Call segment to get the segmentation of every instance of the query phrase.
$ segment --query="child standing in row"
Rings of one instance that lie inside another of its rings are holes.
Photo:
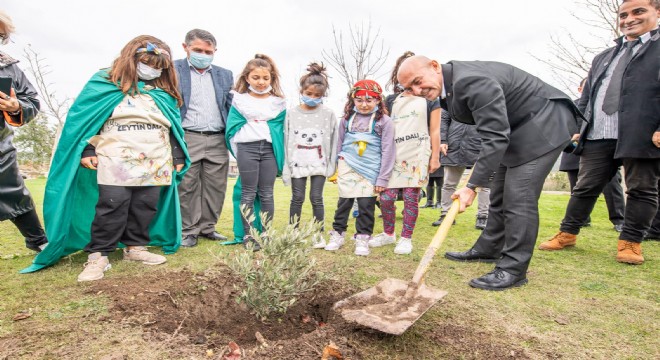
[[[418,215],[418,204],[420,189],[427,184],[429,172],[435,171],[439,166],[440,130],[440,105],[438,100],[430,101],[403,91],[400,87],[397,80],[397,74],[400,64],[407,58],[415,54],[411,52],[406,52],[398,59],[391,76],[391,83],[395,90],[395,94],[388,96],[386,102],[391,113],[394,126],[396,154],[392,174],[386,189],[381,193],[380,202],[383,219],[384,232],[376,236],[368,242],[370,247],[377,247],[394,243],[396,239],[395,235],[396,209],[395,203],[399,190],[403,192],[404,209],[401,236],[394,250],[395,254],[410,254],[412,250],[412,236]]]
[[[338,250],[344,243],[348,220],[354,199],[358,199],[359,215],[356,219],[356,240],[355,255],[365,256],[369,254],[368,242],[373,232],[376,195],[386,188],[393,168],[395,155],[394,140],[394,127],[387,113],[382,95],[382,89],[379,84],[372,80],[361,80],[354,85],[348,95],[348,100],[345,106],[345,114],[339,126],[338,142],[337,181],[339,188],[339,198],[329,242],[325,249],[331,251]]]
[[[237,80],[233,94],[233,101],[227,120],[226,133],[227,147],[236,159],[240,176],[236,183],[233,196],[234,206],[234,231],[236,238],[242,238],[243,245],[256,251],[260,249],[260,245],[250,234],[251,225],[248,220],[254,213],[255,219],[255,227],[260,228],[257,222],[266,224],[272,220],[274,212],[274,200],[273,193],[276,176],[281,174],[284,162],[284,123],[286,103],[279,85],[279,73],[272,59],[262,54],[258,54],[248,62]],[[266,219],[259,219],[259,210],[266,214]],[[244,207],[247,211],[246,217],[240,212]]]
[[[285,125],[285,143],[286,159],[282,177],[284,184],[292,186],[292,197],[290,207],[290,223],[297,223],[300,219],[303,203],[305,198],[307,179],[310,179],[310,201],[312,205],[314,221],[324,223],[324,214],[323,191],[326,178],[334,174],[336,166],[335,162],[337,149],[337,120],[333,110],[323,105],[323,99],[326,95],[329,86],[326,71],[322,64],[310,63],[307,69],[308,73],[300,78],[300,105],[293,107],[287,111]],[[324,248],[326,244],[322,236],[317,236],[313,239],[315,248]]]

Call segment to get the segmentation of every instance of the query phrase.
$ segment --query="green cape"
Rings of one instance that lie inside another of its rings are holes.
[[[109,82],[107,70],[101,70],[94,75],[85,86],[69,110],[51,166],[46,186],[43,210],[48,246],[36,256],[32,265],[20,272],[25,273],[33,272],[54,264],[62,257],[83,249],[90,241],[91,224],[95,214],[95,208],[98,198],[97,172],[80,166],[81,154],[92,136],[96,135],[117,106],[125,96],[115,83]],[[181,219],[177,186],[190,164],[178,107],[174,98],[161,89],[144,90],[144,82],[138,82],[139,91],[150,95],[171,124],[171,130],[186,155],[184,169],[173,177],[173,186],[162,186],[157,212],[150,226],[151,246],[161,246],[166,254],[174,253],[180,245],[181,237]]]
[[[270,132],[274,154],[278,168],[278,172],[277,176],[281,176],[284,163],[284,123],[286,111],[283,111],[273,119],[267,121]],[[224,243],[227,244],[233,244],[242,243],[244,232],[241,218],[240,203],[242,189],[240,176],[239,176],[234,187],[232,196],[234,221],[233,228],[235,240]],[[226,137],[227,147],[234,157],[236,156],[231,145],[231,140],[247,121],[243,115],[232,105],[228,115],[226,129]],[[259,214],[261,209],[258,195],[255,199],[254,208],[255,217],[254,226],[259,231],[263,230]]]

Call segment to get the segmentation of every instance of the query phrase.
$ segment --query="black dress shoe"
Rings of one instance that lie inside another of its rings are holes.
[[[444,220],[446,215],[441,215],[439,219],[431,224],[433,225],[431,226],[440,226]],[[457,224],[456,223],[455,219],[452,224],[453,225]]]
[[[187,235],[182,239],[181,244],[182,247],[193,247],[197,245],[198,239],[197,241],[197,236],[193,235]]]
[[[212,232],[207,234],[200,234],[199,236],[203,237],[210,240],[219,241],[226,241],[227,239],[227,237],[215,231]]]
[[[527,284],[528,280],[525,276],[516,276],[500,268],[495,268],[493,271],[478,278],[473,279],[469,282],[469,286],[481,289],[495,291],[500,291],[515,287],[518,287]]]
[[[445,252],[445,258],[456,261],[471,262],[476,262],[493,263],[498,262],[499,258],[480,253],[473,249],[470,249],[464,252]]]
[[[38,245],[30,243],[27,243],[26,246],[27,248],[36,252],[39,253],[45,248],[48,243],[47,241],[43,243]]]
[[[613,227],[614,230],[618,232],[622,232],[623,230],[623,224],[615,224]]]
[[[476,220],[475,224],[475,228],[479,230],[483,230],[486,228],[487,224],[487,217],[477,217]]]
[[[243,246],[247,249],[251,248],[255,252],[261,250],[261,246],[257,240],[256,240],[251,236],[245,236],[243,240]]]
[[[660,240],[660,233],[652,232],[645,232],[644,235],[643,239],[648,241],[649,240],[653,240],[657,241]]]

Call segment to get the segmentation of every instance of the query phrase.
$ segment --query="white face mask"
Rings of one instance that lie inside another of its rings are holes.
[[[141,62],[138,62],[137,67],[137,74],[139,79],[144,80],[152,80],[161,76],[162,70],[160,69],[155,69]]]
[[[249,90],[256,94],[262,95],[265,94],[269,93],[272,89],[272,86],[269,85],[265,90],[261,91],[259,91],[255,89],[250,85],[249,88]]]

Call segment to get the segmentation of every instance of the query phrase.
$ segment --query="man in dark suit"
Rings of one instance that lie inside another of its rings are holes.
[[[217,45],[216,40],[212,34],[205,30],[195,29],[187,32],[183,46],[188,57],[174,61],[179,80],[179,86],[184,102],[180,110],[186,140],[191,160],[191,165],[179,187],[182,221],[182,246],[187,247],[197,246],[198,235],[211,240],[226,240],[226,237],[216,232],[215,226],[221,213],[225,197],[229,164],[229,157],[224,136],[227,116],[232,100],[230,92],[234,80],[231,71],[211,64]]]
[[[603,189],[603,193],[607,207],[610,220],[615,231],[621,232],[623,228],[625,204],[623,189],[621,185],[622,177],[618,170],[612,179]],[[577,183],[580,157],[570,152],[563,152],[560,159],[559,171],[566,172],[569,182],[571,193]],[[578,93],[581,94],[588,78],[584,78],[581,82],[578,88]],[[591,225],[591,219],[589,216],[582,227],[587,227]],[[579,133],[573,136],[575,145],[579,137]],[[577,106],[579,98],[573,101]]]
[[[497,262],[494,271],[470,281],[471,286],[488,290],[502,290],[527,284],[526,272],[530,262],[538,232],[538,201],[544,181],[561,152],[569,143],[572,135],[578,131],[577,109],[567,95],[529,74],[510,65],[496,62],[454,61],[442,65],[423,56],[408,58],[402,65],[398,74],[400,83],[415,95],[431,99],[441,97],[452,118],[462,123],[475,124],[482,141],[482,147],[466,187],[456,191],[452,197],[460,199],[460,212],[471,204],[481,187],[491,187],[491,202],[487,225],[471,249],[464,252],[448,252],[445,256],[450,260]]]
[[[657,24],[660,13],[660,0],[627,0],[622,3],[618,11],[619,26],[624,36],[616,40],[616,45],[599,54],[594,58],[585,88],[578,105],[589,121],[583,126],[575,153],[580,155],[580,166],[577,183],[573,192],[558,234],[540,245],[542,249],[559,250],[567,246],[575,245],[580,226],[591,211],[600,193],[619,167],[623,163],[628,196],[623,229],[619,237],[616,261],[632,264],[641,264],[644,260],[641,249],[644,232],[650,227],[658,206],[658,181],[660,177],[660,104],[658,96],[660,92],[660,44]]]

